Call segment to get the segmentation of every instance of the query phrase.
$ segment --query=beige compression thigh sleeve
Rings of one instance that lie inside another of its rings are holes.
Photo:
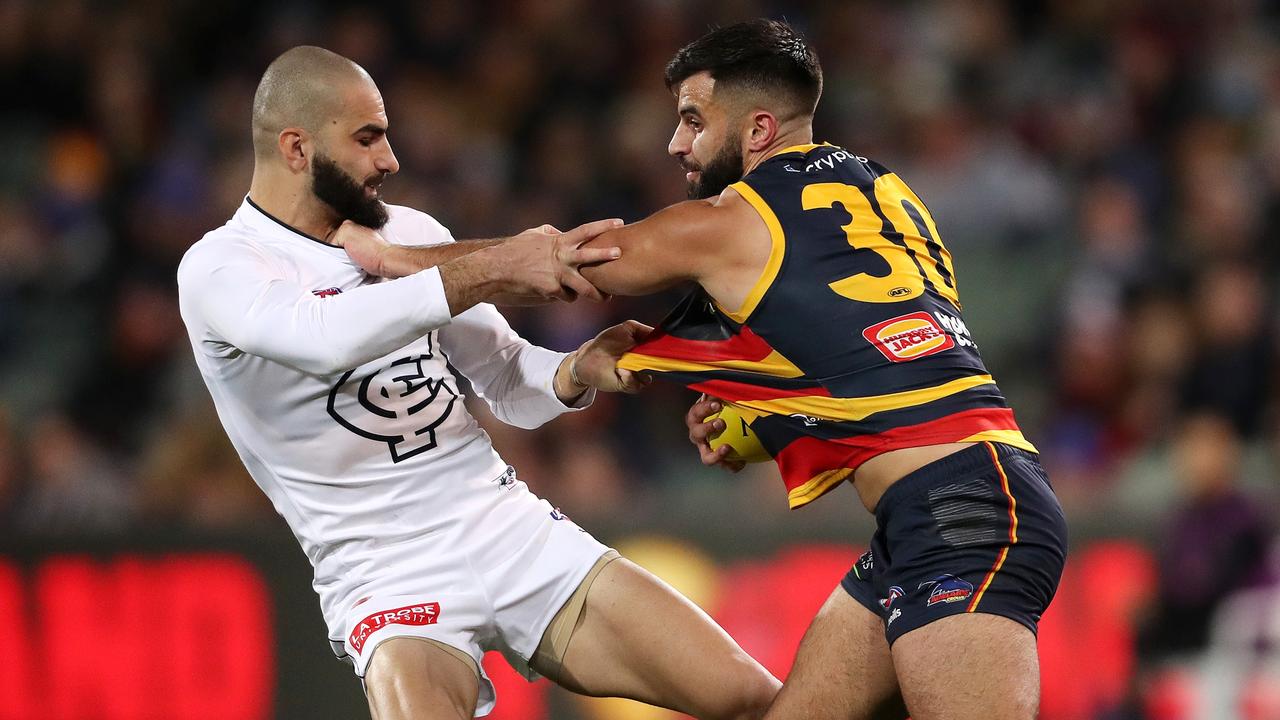
[[[591,586],[604,567],[621,556],[618,552],[611,549],[599,558],[567,601],[551,620],[531,661],[532,668],[541,674],[551,677],[556,677],[574,632],[579,624]]]

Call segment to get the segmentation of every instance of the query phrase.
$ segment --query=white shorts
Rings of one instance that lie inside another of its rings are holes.
[[[460,650],[474,660],[481,679],[476,716],[488,715],[495,702],[495,690],[480,665],[484,652],[497,649],[517,671],[532,679],[538,676],[527,666],[551,620],[574,592],[600,556],[609,550],[544,500],[538,499],[518,483],[507,502],[501,504],[489,519],[502,526],[500,561],[491,550],[476,557],[459,549],[432,548],[432,555],[451,551],[458,559],[443,570],[439,563],[423,563],[432,566],[428,572],[415,572],[414,564],[401,562],[344,613],[342,641],[330,640],[335,653],[353,664],[357,675],[363,678],[373,653],[380,643],[395,637],[417,637],[433,640]]]

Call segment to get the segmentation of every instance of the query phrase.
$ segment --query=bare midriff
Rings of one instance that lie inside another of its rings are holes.
[[[872,512],[888,488],[905,476],[926,465],[975,444],[971,442],[962,442],[922,446],[893,450],[879,455],[861,464],[854,473],[853,483],[865,507]]]

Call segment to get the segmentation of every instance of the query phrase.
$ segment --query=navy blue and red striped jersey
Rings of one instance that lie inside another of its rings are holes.
[[[793,508],[804,505],[834,488],[866,460],[891,450],[942,443],[992,441],[1036,451],[1023,435],[963,322],[952,260],[925,205],[899,177],[878,164],[834,145],[795,146],[776,153],[732,187],[755,208],[768,228],[773,246],[765,267],[741,308],[723,308],[699,287],[686,297],[647,340],[622,359],[618,366],[675,381],[734,405],[778,464]]]

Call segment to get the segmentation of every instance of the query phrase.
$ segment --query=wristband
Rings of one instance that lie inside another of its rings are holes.
[[[575,351],[570,358],[569,369],[570,379],[576,386],[586,388],[591,387],[586,383],[582,382],[579,378],[576,371],[576,362],[578,358],[578,353]]]

